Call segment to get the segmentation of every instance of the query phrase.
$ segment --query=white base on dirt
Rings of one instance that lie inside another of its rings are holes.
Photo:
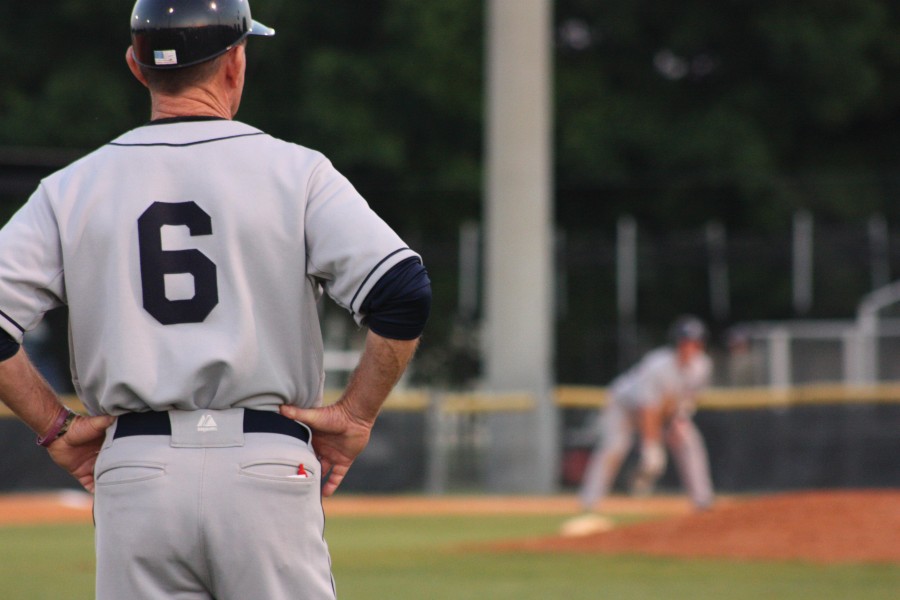
[[[585,514],[570,519],[564,522],[560,531],[561,535],[568,537],[577,537],[590,535],[605,532],[613,529],[614,525],[610,519],[596,514]]]

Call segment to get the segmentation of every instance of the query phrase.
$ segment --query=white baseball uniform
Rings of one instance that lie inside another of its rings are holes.
[[[272,137],[244,123],[219,119],[187,118],[153,122],[129,132],[45,180],[0,233],[0,326],[20,342],[50,308],[68,305],[73,379],[79,398],[93,415],[171,410],[171,438],[148,434],[117,438],[111,426],[95,469],[99,597],[131,598],[204,597],[200,588],[189,596],[192,576],[219,597],[270,598],[330,598],[334,596],[319,492],[322,473],[309,441],[272,433],[245,433],[240,423],[243,409],[275,411],[284,403],[307,407],[320,406],[324,384],[323,345],[316,305],[323,290],[360,321],[359,307],[380,277],[400,261],[417,256],[368,206],[361,196],[322,154]],[[172,506],[196,505],[196,511],[176,514]],[[172,563],[153,562],[162,547]]]
[[[584,510],[591,510],[608,494],[614,483],[622,463],[632,447],[636,426],[636,413],[640,408],[658,406],[667,397],[675,401],[675,415],[667,425],[665,431],[666,441],[673,454],[684,484],[697,507],[705,507],[711,503],[713,494],[705,445],[691,418],[695,409],[695,397],[709,382],[712,370],[711,360],[705,353],[697,355],[688,365],[679,365],[675,349],[665,347],[651,351],[637,364],[614,380],[610,386],[608,402],[600,416],[600,441],[591,456],[586,469],[580,491],[580,501]],[[664,465],[663,461],[657,475],[661,475]]]
[[[46,180],[0,235],[0,325],[20,343],[24,332],[35,327],[46,311],[67,303],[71,327],[72,372],[78,395],[93,414],[155,410],[247,407],[275,410],[283,402],[310,408],[319,404],[324,383],[323,352],[316,305],[322,289],[359,319],[357,309],[380,276],[400,261],[416,255],[369,207],[348,181],[321,154],[276,139],[237,121],[214,120],[147,125],[133,130]]]

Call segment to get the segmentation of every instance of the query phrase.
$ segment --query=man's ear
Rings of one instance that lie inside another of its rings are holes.
[[[126,62],[130,70],[134,76],[140,83],[146,87],[148,86],[146,78],[143,75],[134,57],[133,46],[129,46],[126,52]]]
[[[246,65],[245,44],[239,44],[226,53],[225,58],[226,65],[224,71],[227,83],[231,88],[242,87]]]

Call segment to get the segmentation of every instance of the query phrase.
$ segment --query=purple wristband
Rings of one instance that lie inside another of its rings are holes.
[[[61,433],[64,433],[63,428],[70,422],[69,419],[74,417],[75,413],[67,407],[62,407],[50,429],[43,437],[39,436],[36,441],[37,445],[44,447],[48,447],[53,442],[60,437]]]

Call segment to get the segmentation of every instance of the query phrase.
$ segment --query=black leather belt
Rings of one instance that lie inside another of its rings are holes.
[[[245,409],[243,419],[243,432],[273,433],[287,435],[309,443],[309,432],[307,428],[299,423],[274,412]],[[171,435],[171,425],[168,412],[146,412],[142,413],[128,413],[118,417],[114,438],[143,435]]]

